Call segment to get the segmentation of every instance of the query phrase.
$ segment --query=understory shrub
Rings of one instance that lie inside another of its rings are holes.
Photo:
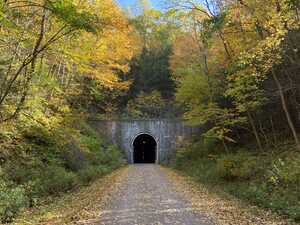
[[[177,150],[174,156],[175,156],[171,161],[172,165],[176,167],[177,168],[186,167],[186,162],[191,162],[204,159],[213,159],[214,157],[214,151],[213,147],[215,147],[216,143],[213,139],[209,138],[203,138],[199,140],[198,139],[194,140],[186,140],[185,142],[181,143],[181,147],[177,149]]]
[[[70,190],[78,183],[76,174],[75,173],[70,171],[66,171],[66,169],[61,166],[55,165],[48,165],[50,166],[46,167],[44,171],[38,179],[36,186],[36,193],[43,196],[52,195],[57,195],[63,192]]]
[[[0,223],[5,223],[13,221],[14,217],[24,208],[38,206],[41,202],[50,201],[54,196],[58,196],[77,188],[105,175],[125,164],[124,156],[118,148],[105,142],[83,121],[73,126],[64,124],[65,128],[49,129],[38,124],[27,124],[17,129],[14,128],[11,133],[7,132],[1,136],[1,142],[8,146],[5,150],[6,155],[1,155],[2,149],[0,149]],[[12,137],[18,137],[18,139]]]
[[[12,184],[8,184],[8,183],[1,179],[0,180],[0,222],[4,223],[11,222],[21,209],[27,206],[28,200],[25,193],[25,189],[21,186],[16,187],[12,187]]]
[[[218,146],[213,150],[209,150],[204,141],[189,143],[178,149],[171,162],[170,166],[194,178],[195,180],[207,185],[209,189],[218,192],[227,192],[236,197],[255,205],[266,208],[287,216],[298,222],[300,221],[300,194],[299,190],[300,184],[300,154],[297,152],[292,152],[286,146],[276,149],[272,149],[272,153],[251,151],[244,148],[238,149],[229,149],[229,153],[225,153],[221,149],[218,153]]]
[[[29,125],[31,126],[26,126],[21,128],[22,136],[28,141],[33,144],[46,146],[55,145],[56,143],[55,144],[56,138],[55,140],[55,135],[52,134],[51,131],[44,127],[35,125]]]
[[[80,147],[80,146],[77,145],[75,141],[71,141],[65,145],[65,151],[61,154],[63,154],[64,163],[65,167],[73,171],[78,171],[84,167],[86,163],[86,159],[85,155]]]
[[[78,170],[78,175],[81,181],[81,182],[85,184],[90,182],[94,180],[95,178],[99,177],[103,174],[99,168],[95,166],[87,166],[79,171]]]
[[[106,151],[106,156],[104,161],[102,161],[103,164],[107,164],[111,167],[110,168],[114,169],[122,165],[126,164],[126,159],[125,161],[124,155],[116,145],[109,145]]]
[[[236,179],[245,180],[249,179],[257,173],[259,169],[258,158],[252,154],[248,152],[239,152],[235,153],[225,154],[218,157],[216,167],[217,171],[217,175],[221,178],[225,179],[230,180]]]
[[[270,185],[275,186],[273,187],[280,186],[288,186],[296,188],[300,187],[300,155],[296,155],[294,156],[290,156],[285,159],[279,158],[273,161],[270,168],[267,171],[266,177]]]

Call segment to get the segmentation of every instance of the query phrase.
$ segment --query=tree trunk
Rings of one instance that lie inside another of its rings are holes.
[[[260,151],[264,151],[263,150],[260,138],[257,130],[253,119],[250,112],[248,110],[247,112],[248,118],[252,128],[254,134],[256,139],[257,144],[260,150]]]
[[[274,143],[274,146],[277,147],[277,142],[276,133],[274,125],[272,116],[271,115],[270,120],[271,126],[273,139]]]
[[[264,130],[262,122],[259,120],[259,128],[261,133],[265,140],[266,145],[269,146],[270,146],[270,143],[267,134],[266,136],[266,132]]]
[[[288,110],[287,103],[285,99],[285,98],[282,86],[274,70],[272,70],[272,75],[275,82],[279,91],[281,102],[286,118],[289,126],[293,135],[296,145],[297,148],[300,152],[300,145],[299,138],[298,138],[296,130],[289,112]]]

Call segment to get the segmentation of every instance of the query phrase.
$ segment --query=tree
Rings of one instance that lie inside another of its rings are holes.
[[[186,115],[190,114],[198,107],[198,113],[192,114],[199,122],[203,122],[202,114],[210,115],[211,109],[210,105],[217,105],[220,109],[234,113],[236,118],[242,118],[246,115],[248,119],[248,123],[256,139],[258,146],[262,150],[262,144],[260,138],[263,125],[268,129],[274,125],[266,122],[262,125],[260,118],[269,113],[268,106],[280,103],[282,110],[273,111],[274,115],[284,114],[288,126],[299,149],[299,142],[296,128],[299,118],[297,80],[296,75],[298,70],[296,65],[299,61],[299,52],[297,48],[299,27],[298,5],[291,1],[272,0],[267,2],[250,0],[240,1],[193,1],[177,0],[171,2],[172,11],[179,15],[179,23],[183,25],[184,34],[175,44],[171,58],[171,69],[178,84],[177,95],[188,89],[184,88],[189,79],[185,78],[188,74],[201,76],[201,82],[185,94],[191,97],[193,92],[197,97],[185,98]],[[206,94],[211,96],[210,101],[197,93],[198,88],[202,88],[204,81],[212,91]],[[220,127],[217,120],[208,122],[204,120],[211,127]],[[240,121],[235,124],[230,122],[230,129],[240,129]],[[276,123],[285,123],[281,118]],[[224,127],[228,127],[224,118]],[[256,128],[259,123],[260,131]],[[205,82],[202,76],[207,77]],[[198,54],[196,50],[198,45]]]
[[[133,83],[130,89],[130,94],[129,98],[133,98],[141,92],[149,93],[156,90],[160,92],[163,98],[172,99],[174,92],[174,83],[171,77],[169,67],[169,61],[168,59],[171,53],[172,42],[177,29],[173,24],[169,23],[167,16],[155,9],[145,9],[143,13],[136,16],[131,19],[131,23],[135,28],[137,35],[140,40],[140,48],[139,53],[133,59],[130,65],[131,69],[128,75],[133,79]]]
[[[131,117],[132,118],[161,118],[164,112],[166,106],[166,102],[158,91],[154,91],[149,94],[142,92],[134,99],[129,101],[127,104],[126,112],[127,116]]]
[[[26,108],[26,100],[34,95],[38,95],[50,101],[57,93],[61,99],[65,99],[74,107],[75,96],[84,91],[89,79],[90,84],[93,80],[108,89],[128,89],[130,83],[120,79],[119,74],[128,71],[128,63],[133,54],[133,47],[134,42],[130,35],[131,29],[126,18],[120,8],[111,0],[87,2],[67,1],[46,1],[7,1],[1,7],[3,23],[1,36],[3,43],[1,47],[6,54],[2,56],[1,70],[3,75],[0,79],[1,86],[0,91],[0,114],[3,121],[15,118],[19,112]],[[45,87],[47,81],[49,86]]]
[[[1,121],[5,121],[16,117],[24,103],[27,96],[31,81],[35,74],[36,64],[38,57],[48,50],[52,45],[63,38],[72,34],[77,31],[82,30],[95,33],[97,29],[95,22],[96,17],[86,11],[80,12],[76,10],[75,4],[71,1],[61,1],[51,2],[46,0],[33,2],[29,1],[7,1],[1,4],[2,17],[5,22],[2,28],[2,51],[7,53],[1,57],[6,62],[2,64],[3,66],[0,94],[0,113]],[[49,27],[50,23],[54,25]]]

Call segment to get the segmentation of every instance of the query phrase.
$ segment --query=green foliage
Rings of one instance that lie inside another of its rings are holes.
[[[97,178],[102,176],[102,175],[106,173],[103,173],[102,167],[98,166],[86,166],[78,172],[78,175],[82,183],[87,184]]]
[[[297,0],[287,0],[287,2],[290,7],[295,10],[299,10],[300,8],[300,2]]]
[[[86,164],[85,155],[85,149],[84,149],[79,146],[73,141],[71,141],[71,142],[65,145],[64,148],[65,149],[62,154],[62,156],[64,160],[64,166],[68,169],[72,171],[77,172],[82,169],[85,165]]]
[[[260,168],[260,166],[258,158],[252,154],[248,152],[243,151],[243,152],[228,154],[218,157],[216,164],[217,173],[219,177],[228,180],[232,180],[236,179],[241,180],[247,180],[251,178],[256,175]]]
[[[165,98],[169,98],[173,97],[174,93],[174,82],[171,78],[171,74],[169,68],[169,64],[168,59],[171,52],[169,47],[161,46],[159,44],[164,45],[164,43],[161,43],[164,38],[165,37],[161,37],[162,40],[153,40],[154,44],[159,45],[159,46],[154,46],[147,50],[147,49],[142,50],[141,55],[136,58],[132,61],[131,70],[128,74],[134,79],[131,87],[131,91],[133,96],[138,94],[140,92],[144,92],[149,93],[156,90],[160,92]]]
[[[193,74],[193,71],[185,71],[185,73],[183,79],[181,80],[181,84],[177,90],[176,97],[177,101],[178,101],[182,104],[186,105],[187,108],[191,110],[197,105],[202,104],[200,105],[207,103],[209,100],[210,92],[207,78],[202,74]]]
[[[281,158],[276,159],[271,165],[271,168],[269,168],[266,178],[270,185],[276,188],[285,186],[286,187],[292,187],[296,188],[299,187],[300,183],[300,169],[299,171],[300,156],[297,155],[296,157],[289,157],[285,160]]]
[[[56,127],[51,123],[52,130],[48,129],[40,124],[26,122],[22,121],[18,126],[11,129],[6,128],[5,132],[1,133],[0,140],[1,144],[5,143],[8,149],[7,153],[2,155],[2,147],[0,153],[5,159],[0,162],[1,173],[0,190],[0,221],[9,222],[17,215],[22,208],[38,206],[41,202],[51,200],[51,197],[58,196],[63,194],[103,176],[125,164],[124,156],[118,148],[105,142],[97,136],[95,131],[84,122],[74,123],[74,121],[78,121],[78,117],[73,118],[67,117]],[[15,148],[15,143],[18,143],[19,148]]]
[[[32,126],[24,127],[22,130],[22,134],[25,139],[29,142],[37,145],[44,146],[49,146],[57,144],[55,138],[51,132],[44,127],[35,125]]]
[[[99,139],[98,139],[94,136],[84,136],[86,135],[82,136],[81,143],[82,147],[86,148],[89,152],[94,152],[94,153],[98,151],[99,152],[104,150],[100,148],[102,148],[102,144]]]
[[[135,100],[142,97],[141,95],[152,95],[152,93],[159,93],[163,99],[169,102],[173,101],[173,99],[175,88],[175,84],[171,76],[169,58],[172,52],[172,46],[174,38],[178,28],[175,24],[171,22],[172,18],[165,14],[157,10],[146,7],[141,10],[138,15],[132,16],[131,23],[135,29],[136,35],[139,40],[137,53],[130,64],[130,70],[128,75],[133,81],[127,97],[128,101],[125,111],[133,107],[132,105]],[[167,107],[172,108],[171,103]]]
[[[55,15],[60,19],[69,25],[73,28],[86,30],[87,32],[91,32],[96,33],[98,28],[97,28],[95,15],[93,15],[90,13],[86,11],[79,12],[76,6],[73,2],[72,0],[63,0],[49,1],[50,0],[46,1],[46,7],[50,9],[54,15]]]
[[[202,3],[198,1],[174,0],[170,5],[175,9],[181,12],[181,16],[176,18],[176,23],[180,24],[183,28],[175,40],[173,45],[172,54],[170,58],[171,70],[177,83],[176,92],[177,101],[183,106],[186,119],[196,125],[206,125],[207,129],[206,136],[220,140],[226,146],[238,140],[242,142],[247,140],[251,134],[256,140],[259,149],[263,149],[263,138],[268,145],[272,142],[267,133],[280,133],[284,130],[289,130],[295,139],[296,147],[300,149],[298,136],[296,130],[300,123],[299,116],[299,110],[295,101],[299,94],[294,88],[300,84],[296,75],[300,68],[294,69],[299,63],[299,51],[297,47],[299,43],[299,1],[290,0],[266,1],[258,0],[232,1],[211,1]],[[238,134],[242,129],[245,134],[241,138]]]
[[[28,201],[26,195],[24,187],[20,186],[16,187],[13,187],[12,185],[1,179],[0,180],[0,222],[5,223],[11,222],[20,210],[24,208],[28,205]]]
[[[234,82],[230,86],[226,93],[229,96],[233,98],[235,103],[236,107],[241,113],[249,111],[254,111],[259,109],[267,102],[267,98],[265,96],[265,92],[262,88],[262,84],[265,78],[265,77],[261,76],[253,71],[246,69],[239,71],[234,74]]]
[[[116,168],[119,165],[124,165],[126,163],[124,155],[119,148],[115,145],[109,145],[106,151],[106,162],[109,163],[112,168]]]
[[[134,99],[129,101],[127,104],[126,114],[130,117],[135,118],[159,118],[163,116],[165,105],[166,107],[166,102],[158,91],[154,91],[148,94],[143,92],[142,92],[135,98]]]
[[[35,186],[36,190],[33,191],[39,194],[38,195],[46,196],[53,195],[57,195],[59,194],[70,190],[78,183],[76,175],[72,172],[67,171],[64,167],[56,165],[49,165],[49,166],[45,168],[44,172],[38,177]]]
[[[255,205],[266,208],[287,216],[296,221],[300,221],[299,188],[299,177],[300,172],[299,161],[300,153],[290,153],[288,146],[283,145],[280,149],[275,149],[273,154],[251,152],[247,149],[230,149],[229,153],[225,154],[218,151],[218,145],[215,145],[213,149],[209,149],[203,140],[201,141],[193,141],[188,143],[179,149],[171,162],[170,166],[187,174],[203,184],[207,185],[212,191],[221,192],[227,192],[235,196],[240,199]]]
[[[226,21],[226,12],[224,11],[222,11],[219,15],[206,19],[203,20],[203,32],[201,32],[201,34],[205,44],[208,44],[211,38],[213,37],[214,33],[222,29]]]

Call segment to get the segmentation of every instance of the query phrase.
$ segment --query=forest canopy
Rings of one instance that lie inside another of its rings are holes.
[[[173,76],[177,83],[176,99],[180,102],[185,109],[185,117],[195,124],[210,124],[207,135],[218,139],[225,144],[241,140],[241,134],[250,133],[255,137],[258,146],[261,150],[263,140],[269,144],[273,141],[265,135],[277,131],[285,131],[293,136],[298,148],[300,148],[297,133],[299,126],[299,86],[298,82],[299,62],[299,3],[287,0],[256,1],[250,0],[240,1],[230,0],[213,0],[202,3],[195,1],[172,1],[169,5],[176,20],[183,28],[175,40],[173,46],[173,52],[170,58],[170,66]]]

